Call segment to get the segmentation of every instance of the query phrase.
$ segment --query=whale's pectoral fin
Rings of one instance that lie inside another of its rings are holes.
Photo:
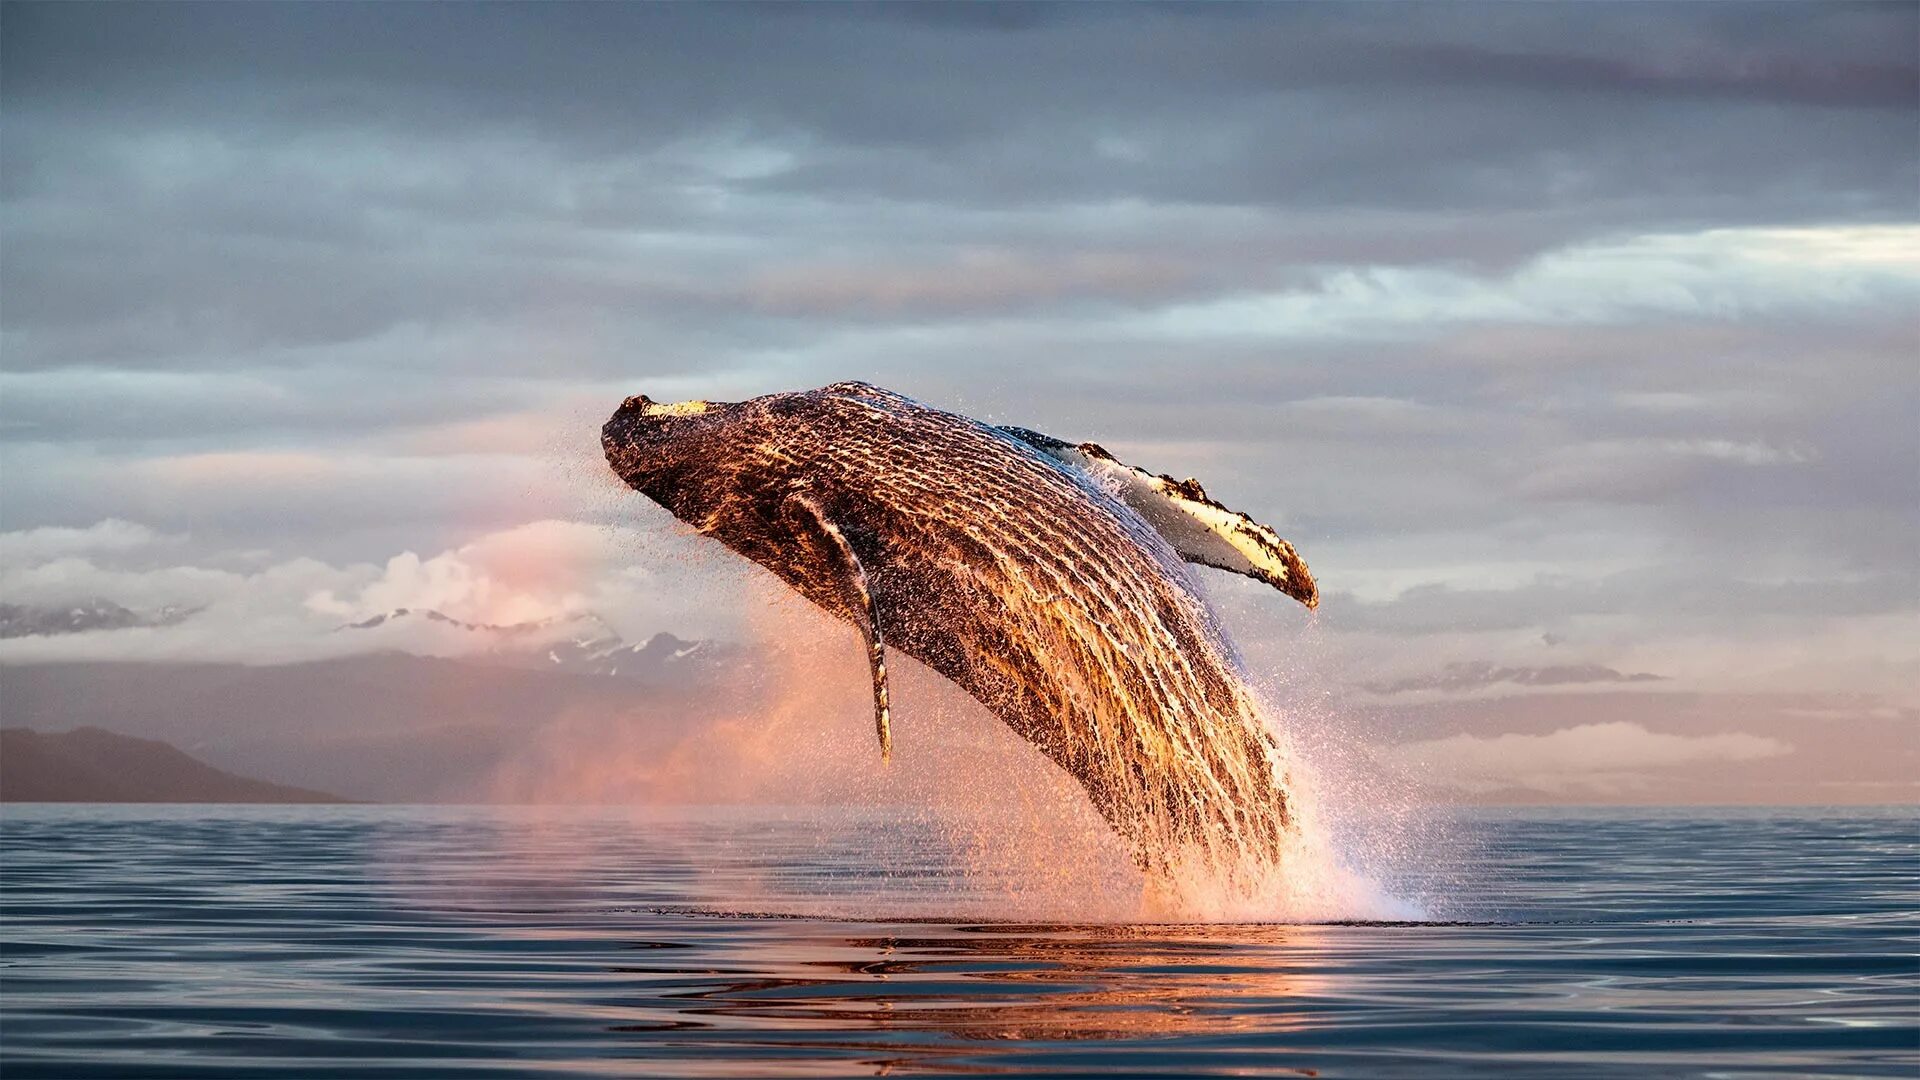
[[[843,532],[810,497],[800,496],[789,500],[788,505],[800,511],[840,573],[851,619],[863,634],[869,660],[876,730],[884,763],[891,760],[890,706],[884,642],[878,608],[864,567]]]
[[[1088,475],[1144,518],[1188,561],[1226,570],[1264,581],[1313,609],[1319,600],[1316,582],[1296,550],[1271,528],[1210,498],[1196,479],[1178,480],[1125,464],[1094,442],[1075,444],[1027,429],[1003,426],[1000,431],[1032,446],[1064,465]]]

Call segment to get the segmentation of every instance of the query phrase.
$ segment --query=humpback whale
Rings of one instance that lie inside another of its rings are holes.
[[[601,431],[606,460],[621,479],[698,532],[770,570],[801,596],[857,630],[867,657],[880,755],[889,758],[894,735],[886,666],[890,649],[906,653],[955,683],[1076,780],[1143,869],[1164,871],[1197,855],[1217,867],[1278,866],[1290,819],[1286,760],[1242,673],[1240,659],[1187,569],[1190,562],[1253,576],[1311,608],[1318,603],[1317,585],[1294,547],[1269,528],[1211,498],[1200,484],[1128,466],[1094,443],[1074,443],[1022,428],[995,427],[866,383],[843,383],[733,403],[626,398]]]

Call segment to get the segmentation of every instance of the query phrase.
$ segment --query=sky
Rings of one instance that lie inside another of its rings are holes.
[[[1405,711],[1402,752],[1477,776],[1513,759],[1630,782],[1670,767],[1813,761],[1853,723],[1920,738],[1920,7],[1910,4],[1360,5],[6,5],[0,20],[0,601],[51,607],[104,598],[141,612],[192,610],[166,627],[0,640],[0,663],[90,659],[290,661],[350,650],[334,627],[403,605],[499,624],[592,609],[628,633],[736,634],[759,586],[624,494],[599,461],[597,426],[625,395],[729,400],[858,377],[982,419],[1103,443],[1128,462],[1202,482],[1297,544],[1324,590],[1315,617],[1224,574],[1206,579],[1259,675],[1347,710]],[[1459,706],[1514,697],[1537,703],[1532,729],[1462,728]],[[1697,719],[1685,732],[1659,729],[1678,694]]]

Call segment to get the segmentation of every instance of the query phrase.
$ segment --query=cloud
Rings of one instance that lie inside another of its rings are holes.
[[[1560,448],[1517,483],[1518,492],[1529,498],[1648,501],[1698,484],[1724,480],[1728,469],[1805,465],[1818,457],[1810,448],[1792,446],[1780,447],[1761,442],[1711,438],[1643,439],[1589,441]]]
[[[1545,687],[1600,683],[1638,683],[1664,681],[1664,676],[1646,672],[1626,673],[1598,664],[1575,664],[1540,666],[1497,666],[1487,661],[1450,663],[1440,673],[1367,684],[1367,690],[1387,695],[1430,690],[1454,692],[1476,690],[1503,684],[1533,687]]]
[[[1567,247],[1538,256],[1501,279],[1442,266],[1401,267],[1373,266],[1330,268],[1312,288],[1206,300],[1143,316],[1133,324],[1141,331],[1175,338],[1219,335],[1392,337],[1454,323],[1590,324],[1679,316],[1727,320],[1778,311],[1817,311],[1837,304],[1908,305],[1920,294],[1920,264],[1887,258],[1887,250],[1920,245],[1920,226],[1889,225],[1825,230],[1728,229],[1679,234],[1655,234]]]
[[[1735,732],[1695,736],[1657,733],[1630,721],[1576,725],[1543,734],[1505,734],[1488,737],[1463,734],[1384,747],[1382,756],[1437,783],[1477,794],[1518,786],[1558,795],[1617,792],[1656,784],[1662,771],[1700,764],[1750,762],[1789,754],[1794,747],[1779,739]]]
[[[759,272],[748,282],[744,298],[755,307],[788,315],[848,314],[856,317],[908,313],[959,314],[1053,307],[1076,299],[1131,304],[1163,300],[1194,289],[1205,279],[1199,268],[1128,252],[1085,252],[1046,256],[1014,250],[963,250],[951,261],[928,266],[917,262],[894,266],[798,264]]]
[[[484,536],[462,546],[425,559],[411,551],[391,557],[378,577],[342,594],[326,589],[307,598],[307,607],[344,620],[357,620],[402,608],[434,610],[464,622],[499,625],[540,621],[588,610],[593,598],[613,577],[644,575],[645,567],[634,565],[635,554],[648,546],[630,533],[575,522],[540,521]]]
[[[230,444],[236,441],[282,441],[303,438],[350,440],[398,428],[508,415],[566,394],[540,379],[470,377],[450,385],[443,376],[392,370],[382,372],[378,394],[368,394],[365,369],[372,357],[333,354],[339,364],[274,371],[176,371],[78,367],[0,371],[0,441],[128,443],[146,446],[178,440]],[[380,342],[374,351],[415,352],[418,343],[398,339]],[[13,338],[30,353],[30,336]]]
[[[80,556],[92,553],[130,551],[161,543],[169,538],[139,523],[110,518],[82,528],[46,526],[0,533],[0,567],[39,563],[66,556]]]
[[[1657,613],[1661,629],[1669,633],[1721,630],[1729,622],[1754,625],[1837,616],[1910,613],[1908,599],[1920,591],[1920,576],[1911,571],[1839,577],[1801,577],[1791,573],[1747,576],[1736,566],[1713,574],[1687,563],[1634,562],[1630,568],[1589,574],[1526,574],[1524,563],[1505,566],[1495,557],[1484,572],[1472,563],[1447,576],[1453,580],[1411,586],[1381,599],[1343,595],[1327,599],[1322,617],[1333,629],[1412,635],[1459,630],[1508,630],[1547,626],[1591,616],[1629,616]],[[1497,582],[1495,572],[1503,568],[1517,573],[1519,579],[1510,583]]]
[[[726,636],[736,630],[741,610],[722,601],[729,591],[751,590],[751,575],[719,566],[696,593],[659,574],[660,566],[701,556],[672,537],[575,522],[541,521],[491,533],[429,557],[405,551],[380,564],[332,564],[310,558],[275,559],[264,553],[231,553],[218,560],[229,566],[170,564],[168,539],[143,527],[115,521],[50,539],[48,530],[0,534],[0,547],[20,551],[37,544],[36,553],[0,568],[0,595],[24,607],[63,607],[103,599],[145,615],[174,608],[191,613],[165,625],[22,637],[0,642],[0,663],[100,660],[283,663],[391,649],[440,656],[487,647],[488,641],[427,620],[413,620],[375,634],[342,633],[345,624],[401,609],[436,611],[461,622],[488,625],[535,623],[591,613],[637,641],[661,629],[692,636]],[[87,541],[95,545],[84,554],[71,553]]]
[[[1699,96],[1761,99],[1823,105],[1853,105],[1894,108],[1910,103],[1920,86],[1912,66],[1901,64],[1810,65],[1787,55],[1768,56],[1753,50],[1687,48],[1683,53],[1667,49],[1631,58],[1606,57],[1572,51],[1556,55],[1450,45],[1408,48],[1401,53],[1411,69],[1474,77],[1524,88],[1555,88],[1578,82],[1594,89],[1663,96]]]
[[[208,13],[187,6],[92,19],[30,6],[11,19],[0,70],[10,107],[5,260],[12,368],[99,363],[204,368],[269,353],[283,365],[312,363],[312,350],[423,327],[495,321],[498,335],[534,319],[556,335],[597,322],[622,345],[651,344],[664,331],[731,342],[782,336],[784,316],[857,316],[879,310],[1034,307],[1015,283],[1073,299],[1184,296],[1199,279],[1226,293],[1308,269],[1539,264],[1522,286],[1575,313],[1613,300],[1573,279],[1552,253],[1731,228],[1886,224],[1911,217],[1910,108],[1888,107],[1884,87],[1912,74],[1912,59],[1886,44],[1913,29],[1908,11],[1789,20],[1704,18],[1678,9],[1602,26],[1581,15],[1466,23],[1427,13],[1396,21],[1334,10],[1199,20],[1156,11],[1035,19],[1016,28],[924,24],[859,11],[800,13],[687,9],[408,14],[370,36],[354,11]],[[1740,292],[1701,274],[1676,284],[1670,271],[1652,290],[1613,280],[1636,306],[1740,303]],[[1498,308],[1498,297],[1415,276],[1394,284],[1400,311],[1418,310],[1422,287],[1465,312]],[[1826,83],[1882,87],[1882,95],[1758,91]],[[1647,72],[1714,73],[1737,94]],[[790,279],[822,265],[843,281],[797,286]],[[1367,290],[1364,274],[1325,282],[1334,294]],[[753,298],[772,295],[772,318],[751,319]],[[964,282],[1004,264],[1004,284]],[[389,366],[421,363],[417,348],[385,358]]]

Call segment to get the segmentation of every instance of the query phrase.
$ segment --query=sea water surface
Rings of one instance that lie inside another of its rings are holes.
[[[1446,891],[1445,923],[1289,925],[1087,925],[999,921],[940,830],[906,821],[830,819],[811,811],[698,812],[506,811],[490,808],[7,805],[0,813],[0,1077],[442,1077],[747,1076],[966,1073],[1318,1076],[1916,1076],[1920,1064],[1920,819],[1912,809],[1474,811],[1457,826],[1476,839],[1444,874],[1389,887]],[[861,913],[919,911],[911,920]]]

